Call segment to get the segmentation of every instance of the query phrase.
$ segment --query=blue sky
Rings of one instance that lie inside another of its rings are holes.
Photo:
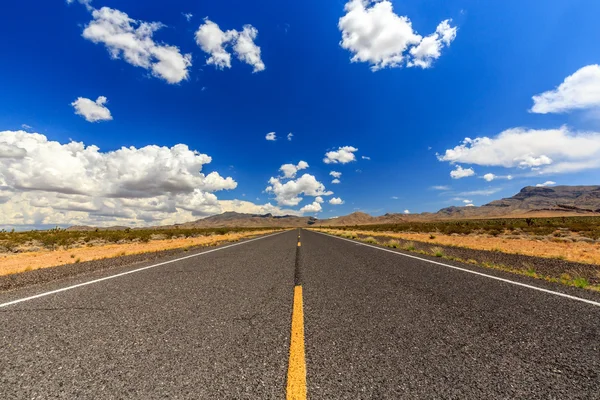
[[[452,205],[481,204],[516,193],[521,187],[549,182],[560,184],[598,184],[600,145],[600,48],[599,2],[593,1],[366,1],[185,1],[71,0],[9,3],[1,17],[2,90],[0,96],[0,226],[68,225],[76,223],[137,225],[180,222],[228,210],[277,213],[298,212],[325,218],[359,210],[372,213],[434,211]],[[119,27],[111,17],[127,15],[132,30],[156,21],[139,54],[148,56],[146,62],[128,60],[117,34],[87,28]],[[229,66],[211,62],[206,43],[214,43],[215,31],[196,34],[211,21],[224,35],[233,30],[221,48],[230,59]],[[354,162],[325,164],[326,153],[347,146],[354,148]],[[310,166],[285,179],[280,166],[304,161]],[[157,67],[156,52],[170,49],[166,72]],[[210,156],[211,162],[194,158],[192,150]],[[331,171],[341,172],[340,184],[332,184]],[[244,50],[245,33],[258,33]],[[459,166],[466,177],[450,176]],[[84,152],[88,145],[100,148],[93,154]],[[276,132],[275,142],[264,139],[269,132]],[[84,144],[80,149],[69,148],[70,141]],[[186,151],[172,151],[177,144],[188,146]],[[462,145],[464,139],[489,138]],[[391,36],[378,37],[373,28]],[[107,102],[94,103],[102,95]],[[400,50],[403,39],[410,43]]]

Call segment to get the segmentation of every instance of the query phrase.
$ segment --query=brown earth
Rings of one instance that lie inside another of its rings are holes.
[[[498,251],[510,254],[518,254],[546,258],[554,258],[563,259],[575,262],[591,264],[600,264],[600,243],[558,241],[561,239],[549,239],[539,240],[525,236],[521,238],[491,237],[483,235],[451,235],[435,234],[432,240],[430,234],[418,233],[407,233],[377,232],[361,230],[359,234],[367,236],[397,238],[412,241],[426,242],[433,245],[438,244],[442,245],[460,247],[478,250]],[[332,229],[321,229],[334,234],[341,234],[345,232]]]
[[[4,254],[0,256],[0,276],[62,265],[116,257],[127,255],[146,253],[197,246],[213,246],[220,243],[233,242],[255,236],[272,233],[279,230],[274,229],[257,232],[230,233],[222,235],[204,236],[192,238],[183,238],[163,240],[153,240],[147,243],[137,243],[114,244],[76,248],[72,249],[47,250],[31,252]]]

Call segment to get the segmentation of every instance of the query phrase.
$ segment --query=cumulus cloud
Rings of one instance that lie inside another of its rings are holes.
[[[268,203],[261,205],[246,201],[238,200],[220,200],[218,203],[222,212],[231,212],[229,211],[248,214],[256,214],[263,215],[269,213],[277,216],[290,215],[294,215],[298,216],[303,214],[301,212],[291,209],[285,209]]]
[[[204,216],[220,212],[221,208],[214,192],[236,188],[237,184],[231,177],[224,178],[216,172],[202,173],[203,167],[211,162],[211,157],[193,150],[182,144],[171,147],[147,146],[141,148],[127,147],[103,153],[97,146],[77,142],[61,143],[50,140],[44,135],[22,131],[2,131],[0,135],[0,185],[3,192],[10,193],[10,200],[0,205],[0,225],[64,224],[80,223],[102,225],[120,223],[130,225],[145,225],[149,223],[171,223],[188,221],[197,216]]]
[[[484,175],[483,178],[484,179],[489,182],[493,181],[496,177],[495,175],[491,173],[488,173]]]
[[[289,132],[291,133],[288,133],[287,138],[288,141],[292,141],[293,135],[294,137],[293,133]]]
[[[253,72],[265,71],[265,66],[261,58],[261,49],[254,42],[254,41],[258,35],[258,30],[251,25],[245,25],[239,34],[233,48],[236,55],[239,60],[253,66]]]
[[[338,26],[342,34],[341,47],[350,51],[353,55],[351,62],[366,62],[370,64],[373,71],[385,68],[391,68],[403,66],[429,68],[435,60],[441,56],[441,50],[449,45],[456,38],[457,28],[450,25],[450,20],[441,21],[435,32],[430,35],[423,37],[414,31],[410,19],[406,16],[399,16],[394,12],[392,3],[388,0],[349,0],[345,6],[346,14],[339,19]]]
[[[340,184],[341,182],[340,180],[336,178],[337,179],[334,179],[330,182],[333,184]]]
[[[96,101],[86,98],[80,97],[71,104],[74,108],[76,114],[81,116],[89,122],[93,122],[108,121],[113,119],[110,110],[105,105],[108,101],[106,97],[102,96],[99,96]]]
[[[407,209],[405,209],[403,213],[406,214],[410,214],[411,212]]]
[[[534,104],[530,111],[534,113],[546,114],[549,113],[561,113],[579,109],[596,108],[600,107],[600,65],[595,64],[586,66],[580,69],[573,74],[569,76],[555,89],[533,96],[533,100]]]
[[[182,14],[187,21],[188,22],[190,22],[193,16],[193,14],[191,13],[182,13]]]
[[[551,181],[547,181],[543,183],[541,183],[536,185],[536,187],[542,187],[551,186],[556,184],[556,182]]]
[[[332,171],[328,174],[331,176],[335,178],[340,178],[342,176],[342,172]]]
[[[459,165],[457,165],[455,169],[455,170],[451,171],[450,174],[451,178],[455,179],[459,179],[472,176],[476,174],[472,168],[468,168],[464,169]]]
[[[358,149],[351,146],[343,146],[345,147],[340,147],[335,151],[330,151],[326,153],[323,162],[327,164],[338,164],[336,163],[345,164],[351,162],[356,161],[356,157],[354,153],[358,151]]]
[[[457,162],[485,166],[496,166],[508,168],[514,167],[535,169],[539,173],[560,173],[575,172],[600,167],[600,132],[573,132],[564,126],[558,129],[541,130],[518,128],[509,129],[492,138],[486,137],[481,137],[473,139],[467,138],[459,145],[438,156],[439,161]]]
[[[317,196],[315,199],[316,202],[319,203],[323,203],[324,201],[324,200],[321,196]]]
[[[461,201],[464,201],[462,202],[466,204],[470,203],[473,203],[473,201],[471,200],[465,199]]]
[[[158,44],[153,40],[154,33],[165,25],[158,22],[145,22],[132,19],[126,13],[107,7],[92,10],[93,20],[86,26],[83,32],[83,37],[95,43],[104,44],[112,58],[117,59],[122,58],[130,64],[151,71],[153,76],[163,79],[169,83],[174,84],[188,79],[189,73],[188,69],[191,65],[191,54],[182,54],[177,46]]]
[[[330,205],[331,204],[334,205],[340,205],[344,204],[344,201],[342,199],[338,197],[335,197],[329,200]]]
[[[276,134],[275,132],[271,132],[269,133],[265,136],[265,138],[266,140],[271,141],[275,141],[276,139]]]
[[[315,201],[311,204],[309,204],[301,208],[300,211],[302,213],[315,213],[320,212],[322,211],[322,207],[320,203],[316,201]]]
[[[224,31],[215,23],[207,18],[205,18],[204,23],[200,25],[195,34],[196,42],[201,49],[210,56],[207,60],[207,65],[214,65],[217,69],[231,68],[231,54],[228,47],[232,47],[237,58],[241,61],[253,66],[253,72],[259,72],[265,70],[265,66],[261,58],[261,49],[254,42],[258,35],[258,30],[251,25],[245,25],[240,33],[235,29]]]
[[[225,48],[228,44],[236,38],[238,34],[236,30],[222,31],[217,24],[205,18],[204,24],[200,25],[195,34],[196,42],[201,49],[210,55],[206,62],[209,65],[214,65],[217,69],[231,68],[231,55]]]
[[[286,206],[296,206],[304,199],[299,195],[313,196],[311,197],[324,196],[328,196],[334,193],[326,190],[325,186],[312,175],[308,174],[304,174],[303,176],[295,180],[290,180],[284,183],[282,182],[280,178],[271,177],[269,181],[269,185],[266,189],[266,193],[273,193],[278,204]]]
[[[285,164],[280,167],[280,170],[283,174],[283,178],[289,178],[287,179],[295,178],[296,175],[298,171],[306,169],[310,166],[304,161],[300,161],[297,165],[291,164]]]

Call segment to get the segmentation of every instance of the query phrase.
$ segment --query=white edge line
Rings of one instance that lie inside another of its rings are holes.
[[[334,238],[347,241],[353,243],[398,255],[415,259],[461,271],[481,276],[511,284],[547,293],[586,303],[600,307],[600,302],[590,300],[547,289],[510,280],[463,268],[439,262],[434,261],[419,257],[383,248],[352,240],[316,231],[313,232]]]
[[[199,256],[240,245],[246,244],[254,241],[263,239],[288,232],[289,231],[285,231],[269,235],[243,241],[244,242],[237,243],[191,255],[160,263],[147,266],[105,277],[58,289],[23,298],[0,304],[0,308],[39,298],[85,286],[111,279],[135,273],[160,266]]]

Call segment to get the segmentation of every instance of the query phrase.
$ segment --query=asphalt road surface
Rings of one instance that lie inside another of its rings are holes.
[[[295,230],[200,253],[159,265],[155,262],[88,275],[0,294],[0,399],[163,399],[275,399],[290,398],[333,399],[600,399],[600,296],[565,290],[579,298],[562,297],[547,283],[452,263],[484,276],[313,232]],[[550,290],[545,292],[517,284],[522,283]]]

